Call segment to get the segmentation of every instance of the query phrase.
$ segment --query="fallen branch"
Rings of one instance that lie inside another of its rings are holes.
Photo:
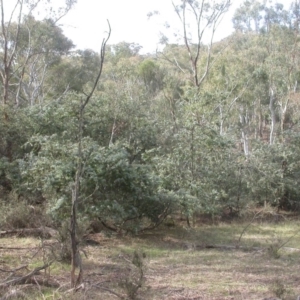
[[[28,265],[23,265],[21,266],[11,270],[7,270],[3,269],[0,268],[1,273],[2,272],[13,273],[20,270],[28,267]]]
[[[0,249],[3,250],[32,250],[37,248],[39,247],[6,247],[0,246]]]
[[[51,261],[47,263],[40,267],[35,268],[35,269],[26,275],[21,277],[16,278],[0,283],[0,287],[2,287],[10,285],[23,284],[27,283],[29,279],[40,272],[40,271],[45,269],[49,267],[53,262],[54,261]]]
[[[117,297],[121,299],[126,299],[123,295],[119,294],[108,288],[100,286],[97,284],[96,284],[92,286],[102,290],[106,291]]]
[[[297,235],[298,235],[298,230],[297,233],[296,231],[294,235],[293,235],[284,242],[279,246],[279,249],[283,248],[287,248],[288,247],[283,247],[288,243]]]
[[[59,288],[60,286],[61,285],[57,282],[48,278],[47,279],[43,278],[39,278],[31,276],[33,277],[26,279],[27,280],[18,284],[29,284],[43,286],[53,288]]]
[[[251,250],[255,251],[264,250],[264,248],[256,247],[251,247],[236,245],[223,245],[215,244],[217,245],[212,245],[196,246],[196,249],[214,249],[231,250],[235,250],[235,249],[248,251]]]
[[[57,231],[49,227],[41,227],[37,228],[33,228],[15,229],[3,231],[0,231],[0,237],[7,235],[13,234],[17,234],[23,236],[29,235],[42,236],[46,238],[54,237],[57,236]]]
[[[189,249],[192,248],[197,249],[195,250],[211,249],[230,250],[234,250],[253,251],[263,251],[268,249],[268,247],[256,247],[248,246],[232,245],[214,244],[216,245],[211,244],[205,245],[193,245],[191,244],[190,246],[185,244],[184,246]],[[300,251],[300,248],[297,248],[280,246],[278,250],[281,249],[283,249],[291,251]]]
[[[66,291],[65,294],[72,293],[76,292],[80,290],[84,290],[85,289],[85,285],[86,284],[82,283],[81,284],[77,286]]]

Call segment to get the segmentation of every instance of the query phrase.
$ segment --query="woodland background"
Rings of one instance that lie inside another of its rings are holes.
[[[122,42],[116,45],[107,45],[102,76],[83,117],[82,154],[83,169],[80,178],[80,193],[79,218],[98,219],[115,229],[135,231],[157,224],[169,214],[179,211],[189,222],[194,213],[207,214],[214,218],[225,214],[238,215],[249,208],[268,204],[277,208],[293,211],[299,211],[299,104],[299,49],[300,6],[296,0],[287,11],[280,3],[261,3],[257,1],[246,1],[236,10],[233,20],[235,32],[220,42],[203,43],[203,34],[209,32],[212,37],[220,19],[230,5],[230,1],[222,1],[213,5],[205,1],[184,1],[177,5],[173,3],[175,11],[182,22],[184,44],[169,44],[166,36],[160,41],[165,44],[164,51],[140,56],[138,44]],[[74,45],[56,24],[55,18],[36,20],[33,15],[35,7],[32,2],[28,14],[23,13],[26,2],[18,1],[15,13],[18,19],[2,22],[1,41],[1,90],[2,98],[0,128],[0,178],[2,205],[19,206],[24,203],[42,206],[54,222],[62,222],[69,213],[78,157],[77,148],[79,136],[79,109],[81,101],[91,89],[99,71],[100,55],[92,50],[73,50]],[[69,2],[62,12],[67,13],[74,3]],[[188,31],[196,20],[196,33]]]
[[[52,235],[50,229],[59,232],[63,246],[59,256],[72,263],[71,286],[75,289],[82,281],[82,264],[75,260],[80,256],[79,241],[85,234],[104,230],[122,236],[143,234],[163,224],[172,228],[179,222],[188,228],[194,227],[199,219],[215,222],[247,219],[254,212],[251,223],[262,209],[270,208],[277,221],[283,218],[281,214],[298,215],[300,208],[300,85],[300,2],[295,0],[287,10],[280,2],[244,1],[235,12],[232,20],[235,30],[231,35],[220,41],[214,42],[214,34],[231,4],[230,0],[214,1],[185,0],[173,2],[173,9],[181,23],[181,43],[170,44],[167,36],[161,36],[162,51],[150,54],[140,54],[141,45],[124,42],[114,45],[109,44],[110,26],[108,21],[108,34],[103,40],[100,54],[88,49],[76,50],[72,41],[66,37],[57,23],[72,8],[76,1],[68,1],[56,11],[50,9],[49,17],[42,20],[35,18],[34,11],[40,5],[51,5],[50,1],[33,1],[17,0],[12,12],[6,12],[1,0],[0,65],[1,85],[0,130],[0,234],[43,232]],[[135,252],[133,263],[139,271],[136,283],[126,286],[129,299],[135,299],[137,291],[142,285],[144,274],[142,261],[145,255]],[[286,242],[270,248],[277,255]],[[249,223],[239,236],[238,244],[249,225]],[[10,285],[11,281],[3,281],[0,287]],[[75,270],[79,265],[80,271],[76,280]],[[51,266],[44,261],[43,270]],[[30,279],[26,276],[13,283]],[[158,12],[149,12],[149,18]]]

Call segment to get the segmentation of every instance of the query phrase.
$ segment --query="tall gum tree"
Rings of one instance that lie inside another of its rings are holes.
[[[71,50],[74,46],[72,42],[63,35],[61,28],[55,25],[54,21],[50,19],[39,21],[30,16],[25,18],[21,25],[22,32],[16,57],[16,65],[14,68],[14,77],[16,88],[11,90],[14,94],[16,106],[25,105],[31,105],[39,104],[41,107],[48,95],[53,94],[54,87],[49,84],[48,78],[52,68],[61,63],[63,57],[66,58]]]
[[[297,92],[299,63],[299,1],[294,1],[289,9],[285,10],[283,5],[279,3],[270,4],[266,2],[262,4],[257,1],[253,2],[245,1],[237,10],[234,16],[233,21],[235,29],[250,38],[256,37],[257,41],[256,45],[251,45],[257,49],[256,68],[253,74],[253,79],[263,76],[268,86],[268,113],[270,122],[269,129],[269,144],[274,144],[276,140],[276,136],[280,133],[281,138],[284,139],[284,125],[290,99]],[[263,133],[260,127],[259,132]],[[264,55],[260,55],[263,51]],[[279,120],[281,124],[277,124]]]
[[[173,151],[167,156],[167,160],[180,167],[175,167],[178,178],[179,178],[183,188],[177,191],[181,196],[181,204],[183,211],[187,218],[188,225],[190,225],[190,218],[193,212],[199,208],[201,200],[198,196],[198,191],[192,186],[200,186],[201,182],[199,169],[202,165],[201,160],[207,157],[206,149],[202,152],[198,149],[204,149],[203,145],[208,140],[212,141],[211,131],[207,130],[208,123],[204,115],[204,110],[202,104],[203,98],[201,95],[203,89],[204,83],[208,77],[212,66],[213,56],[212,50],[215,34],[223,16],[231,4],[230,0],[211,1],[203,0],[180,0],[171,2],[180,23],[180,31],[177,36],[179,37],[178,42],[182,45],[172,47],[165,38],[164,41],[167,44],[163,52],[157,56],[171,64],[173,68],[177,70],[176,77],[182,80],[181,91],[175,94],[166,89],[164,91],[164,96],[169,106],[170,114],[173,120],[173,128],[172,133],[176,136],[177,144],[182,141],[182,151]]]
[[[2,103],[4,106],[8,105],[13,106],[18,98],[13,95],[11,91],[11,87],[16,84],[15,79],[15,73],[23,68],[23,66],[16,66],[16,60],[21,41],[21,30],[22,24],[27,17],[35,15],[35,12],[44,12],[44,19],[51,18],[54,24],[64,16],[73,6],[76,2],[76,0],[65,0],[63,5],[55,9],[51,7],[51,1],[43,0],[17,0],[13,1],[7,0],[0,0],[1,25],[0,36],[1,47],[2,52],[1,56],[2,66],[0,72],[2,83]],[[28,49],[31,49],[31,40],[30,38],[32,30],[28,30]],[[25,60],[25,65],[29,60]]]
[[[189,56],[190,66],[190,72],[194,86],[199,89],[207,76],[210,68],[211,62],[212,45],[215,37],[215,33],[225,12],[227,11],[231,4],[231,0],[214,1],[200,0],[202,1],[190,0],[181,0],[181,4],[177,4],[173,2],[173,6],[182,26],[182,36],[184,44]],[[203,68],[199,69],[199,60],[203,57],[205,57],[206,62]]]
[[[64,1],[62,6],[56,9],[51,7],[51,2],[47,0],[0,0],[1,29],[0,30],[0,58],[1,62],[0,75],[2,83],[1,95],[4,114],[3,116],[7,126],[9,123],[9,110],[16,108],[19,104],[20,92],[24,77],[24,71],[28,64],[31,55],[32,43],[31,36],[33,29],[24,30],[24,21],[29,19],[40,10],[45,11],[44,18],[51,17],[53,25],[64,16],[73,6],[77,0],[68,0]],[[7,136],[5,155],[12,162],[13,150],[13,141]],[[24,52],[25,60],[18,62],[20,51],[24,45],[24,38],[27,34],[27,47]],[[43,43],[41,38],[39,42]],[[40,88],[34,89],[40,91]],[[39,82],[43,83],[43,79]],[[42,38],[43,34],[39,36]]]

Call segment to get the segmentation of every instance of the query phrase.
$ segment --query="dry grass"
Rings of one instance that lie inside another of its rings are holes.
[[[96,234],[89,237],[100,243],[96,246],[84,246],[87,258],[83,256],[85,289],[75,294],[68,293],[69,283],[69,266],[59,263],[54,264],[50,271],[50,276],[59,282],[63,286],[59,289],[37,287],[19,287],[32,299],[119,299],[107,290],[126,296],[126,292],[120,283],[131,276],[135,268],[130,262],[134,250],[139,249],[146,253],[145,285],[139,290],[137,299],[152,300],[172,299],[176,300],[215,299],[223,300],[236,299],[262,299],[274,296],[287,300],[296,299],[296,295],[300,294],[299,284],[300,244],[300,236],[294,234],[298,231],[300,223],[294,220],[281,222],[277,224],[265,223],[256,223],[251,225],[243,235],[240,244],[243,248],[223,249],[206,249],[204,245],[236,245],[243,228],[247,225],[242,223],[211,225],[204,225],[191,229],[180,226],[169,229],[161,228],[149,233],[134,237],[107,237],[103,234]],[[11,269],[27,262],[29,270],[42,263],[42,253],[36,253],[40,240],[32,238],[19,238],[0,238],[0,247],[20,247],[32,249],[16,250],[0,249],[0,269]],[[1,281],[8,275],[0,272]],[[291,237],[287,244],[281,247]],[[30,292],[25,291],[31,288]]]

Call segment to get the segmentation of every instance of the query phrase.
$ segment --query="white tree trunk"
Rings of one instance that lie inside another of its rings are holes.
[[[248,156],[249,154],[249,144],[247,130],[246,126],[248,122],[247,119],[247,115],[245,116],[242,114],[240,114],[240,118],[241,132],[241,141],[243,145],[243,148],[245,156]]]
[[[273,88],[271,88],[270,91],[270,101],[269,106],[271,117],[270,137],[269,142],[270,145],[273,145],[275,138],[275,127],[276,123],[275,106],[275,96]]]

